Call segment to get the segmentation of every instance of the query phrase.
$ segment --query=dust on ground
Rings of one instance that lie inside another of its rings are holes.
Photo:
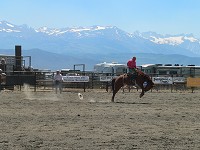
[[[61,94],[55,94],[53,90],[45,91],[40,91],[34,92],[27,87],[20,91],[1,91],[0,106],[0,149],[11,150],[44,149],[42,150],[53,149],[90,149],[94,150],[107,149],[126,149],[124,150],[133,149],[200,149],[200,117],[199,113],[200,103],[200,91],[190,92],[192,91],[176,91],[172,93],[169,91],[154,91],[145,93],[144,97],[139,98],[140,91],[134,90],[130,92],[126,91],[125,92],[119,91],[116,95],[114,104],[111,101],[112,93],[104,90],[86,90],[86,93],[81,90],[71,90],[67,89]],[[79,97],[81,93],[82,98]]]

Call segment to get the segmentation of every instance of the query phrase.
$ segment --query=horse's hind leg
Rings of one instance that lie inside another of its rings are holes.
[[[111,101],[114,102],[114,98],[116,93],[113,92],[112,99]]]
[[[114,98],[116,94],[120,89],[122,86],[115,86],[114,91],[113,89],[112,102],[114,102]]]
[[[112,92],[113,90],[112,100],[110,101],[114,102],[114,98],[116,93],[115,92],[115,79],[116,81],[115,77],[113,80],[112,78]]]
[[[115,87],[113,90],[112,100],[110,101],[114,102],[114,98],[117,92]]]

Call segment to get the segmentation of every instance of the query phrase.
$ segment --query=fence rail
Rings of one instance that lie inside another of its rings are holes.
[[[111,79],[117,76],[114,74],[97,73],[89,72],[90,73],[84,72],[80,72],[74,76],[64,76],[63,88],[72,88],[83,89],[84,91],[87,89],[104,89],[108,92],[110,85],[111,87]],[[6,84],[1,84],[1,89],[4,88],[14,89],[14,86],[19,85],[20,87],[24,85],[24,84],[28,84],[31,86],[33,86],[35,91],[39,88],[47,89],[48,88],[53,89],[54,85],[53,79],[54,73],[55,72],[34,72],[30,73],[18,72],[17,73],[9,75],[6,78]],[[161,75],[150,74],[150,76],[155,84],[156,85],[154,89],[158,90],[163,89],[180,90],[186,90],[187,88],[191,88],[187,85],[187,78],[183,77],[180,77],[178,74],[177,76],[165,75],[159,76]]]

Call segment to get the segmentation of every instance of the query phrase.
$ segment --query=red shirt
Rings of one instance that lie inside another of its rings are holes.
[[[127,62],[127,64],[128,68],[132,68],[130,69],[136,68],[136,61],[135,61],[131,59]]]

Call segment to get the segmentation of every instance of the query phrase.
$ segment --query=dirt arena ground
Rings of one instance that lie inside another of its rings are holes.
[[[139,92],[135,90],[123,93],[121,91],[115,96],[116,103],[110,103],[112,94],[103,90],[86,90],[86,93],[81,90],[71,90],[67,89],[61,94],[57,94],[53,91],[34,91],[26,88],[21,91],[0,91],[0,149],[5,150],[35,150],[39,149],[44,150],[78,150],[130,150],[134,149],[149,150],[171,150],[175,149],[182,150],[200,150],[200,91],[194,91],[194,94],[189,91],[174,91],[172,94],[171,91],[154,91],[146,93],[143,98],[139,98]],[[83,94],[83,99],[79,98],[78,93]]]

